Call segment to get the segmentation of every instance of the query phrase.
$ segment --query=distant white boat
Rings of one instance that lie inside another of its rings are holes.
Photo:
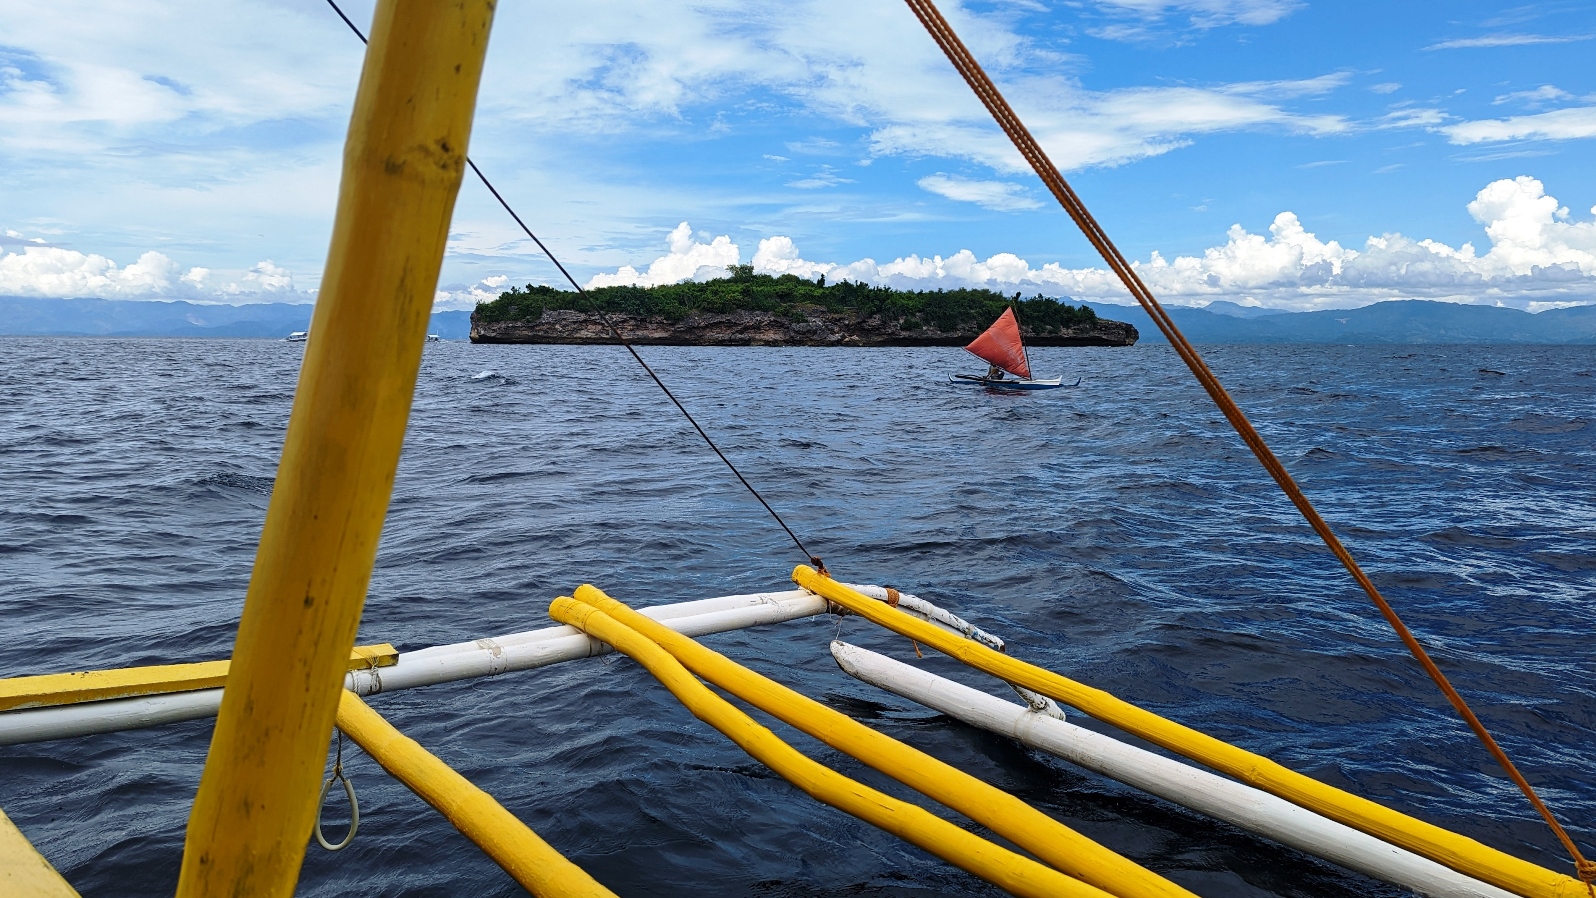
[[[308,332],[292,332],[286,339],[287,342],[306,342],[308,338]]]
[[[435,342],[441,342],[441,337],[436,334],[427,334],[424,341],[430,343]]]

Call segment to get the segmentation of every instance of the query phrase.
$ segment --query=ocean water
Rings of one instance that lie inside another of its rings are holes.
[[[1558,869],[1569,870],[1554,841],[1164,346],[1036,351],[1038,372],[1084,378],[1080,389],[1005,396],[944,384],[966,361],[954,349],[642,349],[805,541],[845,580],[892,584],[944,604],[1010,641],[1012,652],[1318,777]],[[1582,843],[1596,849],[1596,347],[1211,346],[1206,356],[1303,486]],[[444,345],[430,345],[360,637],[406,650],[546,626],[548,601],[586,581],[636,605],[785,587],[799,555],[618,348]],[[0,339],[0,676],[216,658],[229,653],[303,348],[273,341]],[[802,795],[690,715],[630,660],[612,657],[372,698],[373,705],[621,895],[994,895],[994,888]],[[1002,787],[1204,896],[1395,896],[1403,893],[962,725],[846,677],[826,652],[834,634],[1002,695],[1003,687],[857,620],[828,617],[707,638],[712,647]],[[197,722],[0,750],[0,805],[86,897],[170,895],[212,724]],[[518,887],[430,809],[354,748],[345,752],[364,818],[354,846],[337,855],[310,847],[298,892],[306,896],[520,895]],[[779,725],[802,750],[895,795],[905,790]]]

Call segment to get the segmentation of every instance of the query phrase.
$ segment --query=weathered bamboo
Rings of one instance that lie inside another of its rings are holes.
[[[213,661],[28,676],[0,679],[0,712],[15,710],[93,702],[144,695],[158,695],[218,688],[225,684],[230,667],[229,660]],[[392,666],[399,654],[392,645],[358,646],[350,654],[348,665],[350,669]]]
[[[454,203],[464,170],[467,144],[494,7],[493,0],[381,0],[377,6],[348,136],[332,240],[281,459],[232,657],[232,666],[201,783],[189,820],[178,890],[180,898],[286,898],[293,892],[316,811],[319,778],[396,471]]]

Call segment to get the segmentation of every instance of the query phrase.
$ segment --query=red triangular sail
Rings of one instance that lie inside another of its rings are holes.
[[[983,333],[966,346],[966,350],[987,362],[1021,378],[1029,379],[1031,374],[1021,336],[1020,328],[1012,308],[1009,308]]]

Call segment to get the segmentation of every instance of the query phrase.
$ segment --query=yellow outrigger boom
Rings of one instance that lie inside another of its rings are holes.
[[[466,151],[495,4],[492,0],[380,0],[376,13],[348,134],[333,236],[281,459],[235,644],[233,660],[201,784],[189,819],[178,892],[184,898],[231,896],[286,898],[293,893],[317,810],[317,790],[396,472],[454,204],[465,168]]]

